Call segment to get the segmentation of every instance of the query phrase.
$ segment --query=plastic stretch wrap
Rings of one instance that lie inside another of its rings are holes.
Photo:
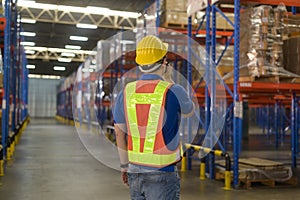
[[[270,73],[277,72],[279,67],[283,67],[283,53],[282,49],[283,41],[283,37],[282,37],[284,29],[283,20],[283,16],[286,11],[285,7],[279,6],[273,9],[272,7],[268,6],[261,6],[252,8],[250,19],[251,22],[250,27],[249,48],[247,54],[249,61],[247,65],[249,69],[252,76],[258,77],[262,75],[270,75]],[[267,70],[265,66],[273,66],[272,70]]]

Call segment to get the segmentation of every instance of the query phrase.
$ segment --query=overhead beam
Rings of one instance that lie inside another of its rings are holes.
[[[74,7],[77,9],[70,9],[62,10],[61,7],[53,5],[48,7],[49,8],[30,7],[30,5],[22,4],[18,6],[22,17],[23,18],[35,20],[38,22],[54,23],[67,24],[73,24],[75,25],[79,23],[92,24],[102,28],[124,29],[127,30],[134,29],[136,24],[136,18],[130,15],[126,16],[126,11],[124,16],[119,16],[112,13],[117,11],[95,12],[87,13],[89,12],[83,12],[84,8]]]
[[[27,46],[25,48],[25,52],[28,51],[34,51],[34,53],[32,54],[26,54],[26,58],[29,59],[51,60],[56,60],[56,61],[60,58],[67,58],[63,56],[62,57],[62,53],[72,53],[76,56],[72,57],[66,57],[68,58],[72,58],[72,62],[83,62],[90,56],[95,54],[97,52],[93,51],[75,50],[69,50],[57,48],[36,47],[31,47]]]

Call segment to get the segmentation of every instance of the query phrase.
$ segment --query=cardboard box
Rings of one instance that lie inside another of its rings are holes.
[[[187,8],[186,3],[187,5],[187,0],[165,0],[164,3],[164,9],[167,11],[187,12]]]

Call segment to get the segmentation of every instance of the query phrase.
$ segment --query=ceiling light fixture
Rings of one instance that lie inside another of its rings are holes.
[[[58,9],[58,5],[52,4],[37,3],[34,1],[19,0],[18,2],[18,6],[33,8],[38,9],[56,10]]]
[[[72,61],[72,58],[58,58],[59,63],[60,62],[64,62],[69,63]]]
[[[55,66],[52,68],[56,71],[65,71],[66,67],[62,66]]]
[[[75,57],[76,56],[75,53],[63,52],[62,51],[61,56],[68,57]]]
[[[37,3],[33,1],[18,0],[18,6],[23,7],[40,9],[51,10],[56,10],[66,12],[72,12],[90,14],[100,15],[111,16],[119,16],[127,18],[138,18],[141,14],[136,12],[132,12],[113,10],[108,9],[110,8],[98,7],[90,6],[84,7],[80,7],[70,6],[51,4]]]
[[[68,49],[80,50],[81,48],[81,46],[69,45],[65,45],[65,48]]]
[[[106,13],[112,10],[108,9],[110,8],[101,7],[87,6],[86,9],[87,12],[90,13],[98,13],[102,14],[103,12],[107,12]]]
[[[36,35],[36,33],[32,32],[20,32],[21,37],[22,36],[35,37]]]
[[[77,25],[76,23],[76,27],[78,28],[91,29],[97,29],[97,25],[89,24],[78,23]]]
[[[69,40],[70,38],[70,40],[81,41],[88,41],[88,37],[78,36],[70,36]]]
[[[132,12],[120,11],[114,10],[110,10],[112,11],[109,11],[108,15],[111,16],[120,16],[130,18],[137,18],[141,15],[138,13]]]
[[[35,46],[35,43],[33,42],[20,42],[21,45],[26,46]]]
[[[45,79],[61,79],[61,76],[49,75],[44,75],[32,74],[28,74],[28,78],[33,78],[42,79],[40,78]]]
[[[21,18],[21,23],[25,23],[34,24],[36,23],[36,20],[33,19]]]
[[[25,54],[30,54],[31,55],[35,54],[35,51],[33,50],[25,50]]]
[[[120,43],[125,45],[128,44],[135,44],[135,41],[129,40],[121,40]]]
[[[35,65],[29,64],[27,64],[26,67],[28,69],[35,69]]]

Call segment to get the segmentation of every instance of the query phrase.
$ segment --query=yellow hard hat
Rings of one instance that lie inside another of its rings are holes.
[[[136,53],[136,58],[135,60],[137,64],[142,65],[148,65],[153,64],[162,59],[167,53],[168,49],[168,45],[167,43],[163,43],[158,37],[154,36],[150,35],[152,36],[146,36],[137,44]]]

